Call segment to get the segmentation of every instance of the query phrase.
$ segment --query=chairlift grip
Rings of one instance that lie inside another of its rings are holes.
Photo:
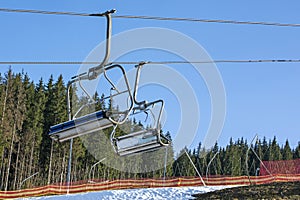
[[[105,55],[102,62],[97,66],[89,69],[88,75],[88,79],[91,80],[92,80],[98,77],[99,74],[102,73],[103,68],[104,68],[108,61],[110,55],[111,37],[112,22],[111,18],[111,14],[114,13],[115,13],[116,10],[112,9],[114,10],[106,11],[105,13],[99,14],[95,14],[92,16],[105,16],[107,21],[106,38],[106,50]]]
[[[115,13],[116,11],[116,9],[113,9],[109,10],[103,13],[98,13],[90,14],[90,16],[102,16]]]
[[[145,104],[148,102],[144,101],[137,101],[137,94],[138,88],[140,77],[140,72],[143,65],[147,63],[145,62],[140,62],[139,64],[135,66],[137,68],[136,75],[135,83],[134,87],[133,96],[134,103],[141,107],[142,106],[144,106],[146,108]]]

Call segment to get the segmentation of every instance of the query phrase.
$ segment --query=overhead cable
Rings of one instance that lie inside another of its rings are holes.
[[[214,23],[233,24],[237,24],[256,25],[274,26],[289,27],[300,27],[300,24],[285,23],[269,22],[248,21],[246,21],[228,20],[216,19],[209,19],[189,18],[183,18],[171,17],[167,17],[147,16],[143,16],[125,15],[117,15],[112,17],[116,18],[120,18],[139,19],[151,20],[170,21],[178,21],[195,22]]]
[[[287,27],[300,27],[300,24],[290,23],[267,22],[257,21],[243,21],[233,20],[213,19],[209,19],[189,18],[169,17],[149,16],[145,16],[125,15],[115,15],[111,16],[114,18],[133,19],[155,20],[164,21],[175,21],[194,22],[213,23],[234,24],[256,25],[272,26]],[[0,8],[0,12],[5,12],[26,13],[42,14],[53,15],[60,15],[81,16],[99,16],[99,14],[95,13],[91,14],[87,13],[63,12],[52,11],[32,10],[20,9],[16,9]]]
[[[0,11],[3,12],[7,12],[24,13],[40,14],[55,15],[63,15],[80,16],[91,16],[91,14],[85,13],[66,12],[47,11],[38,10],[18,9],[14,9],[0,8]]]
[[[260,59],[258,60],[213,60],[193,61],[150,61],[144,62],[147,64],[198,64],[219,63],[296,63],[300,62],[300,59]],[[0,61],[1,66],[2,65],[21,65],[19,64],[28,65],[73,65],[92,64],[96,64],[94,65],[100,64],[100,62],[94,61],[82,61],[84,62],[78,61]],[[115,64],[139,64],[142,62],[140,61],[116,61],[108,63],[108,65]]]

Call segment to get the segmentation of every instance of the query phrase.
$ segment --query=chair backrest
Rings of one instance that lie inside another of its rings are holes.
[[[145,129],[147,130],[142,130],[135,132],[122,136],[115,138],[114,147],[117,154],[121,156],[129,155],[157,150],[165,146],[169,145],[170,141],[155,130],[153,129]]]
[[[88,115],[69,121],[53,126],[50,127],[50,129],[49,136],[53,139],[62,142],[73,138],[78,137],[97,131],[113,126],[113,123],[105,117],[105,112],[103,111],[98,111]]]

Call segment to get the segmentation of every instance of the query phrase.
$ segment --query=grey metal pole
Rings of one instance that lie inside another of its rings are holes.
[[[247,174],[250,185],[252,185],[252,184],[250,177],[249,170],[248,167],[249,169],[248,162],[248,157],[249,151],[252,147],[251,146],[252,144],[255,140],[255,138],[257,142],[258,135],[256,134],[249,145],[248,149],[247,149],[245,161],[246,169]]]
[[[73,139],[72,140],[71,138],[70,143],[69,157],[68,164],[67,179],[67,194],[69,194],[69,189],[71,178],[71,171],[72,157],[72,153]]]
[[[257,168],[255,174],[255,176],[258,176],[258,171],[259,173],[260,168]]]
[[[69,194],[69,189],[71,178],[71,172],[72,156],[72,151],[73,141],[73,137],[70,141],[69,158],[68,163],[67,180],[67,194]],[[69,83],[68,87],[67,88],[67,103],[68,117],[69,121],[72,120],[71,105],[70,92],[72,83]]]
[[[213,157],[208,164],[207,168],[206,169],[206,178],[208,181],[208,170],[212,162],[219,152],[217,152]]]
[[[163,178],[165,181],[166,172],[167,160],[168,148],[166,145],[165,149],[166,147],[165,155],[164,168],[164,178]]]
[[[260,158],[252,147],[251,148],[252,151],[259,160],[262,165],[270,175],[274,178],[274,176],[272,174],[264,164],[262,160]]]
[[[98,164],[105,160],[107,158],[104,158],[94,164],[92,166],[89,173],[89,181],[87,182],[91,182],[91,173],[93,168]]]
[[[200,178],[202,183],[203,183],[204,186],[206,186],[206,185],[202,177],[197,169],[189,155],[185,149],[185,152],[187,156],[189,159],[189,160],[197,173]]]
[[[24,182],[31,178],[39,173],[40,172],[37,172],[35,173],[23,180],[20,184],[19,188],[20,190]]]

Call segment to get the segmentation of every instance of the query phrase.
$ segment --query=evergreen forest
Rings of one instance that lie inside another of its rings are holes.
[[[56,81],[52,76],[45,82],[41,79],[36,83],[25,73],[14,73],[10,68],[6,73],[0,75],[0,190],[15,190],[21,188],[27,188],[52,184],[66,183],[66,178],[69,154],[69,141],[60,143],[51,139],[48,134],[50,126],[67,121],[66,94],[66,84],[61,74]],[[251,176],[258,175],[257,169],[260,165],[260,159],[265,161],[272,160],[288,160],[300,158],[300,142],[296,148],[291,148],[288,140],[283,144],[279,144],[276,138],[260,138],[250,146],[249,141],[242,138],[228,138],[229,142],[227,146],[221,147],[216,143],[212,149],[202,149],[200,140],[198,147],[194,149],[185,149],[181,151],[187,151],[201,175],[234,176],[247,175],[248,171]],[[167,170],[162,169],[145,173],[128,173],[119,171],[103,164],[95,165],[93,173],[93,179],[105,180],[122,179],[157,178],[162,178],[165,172],[165,177],[188,176],[198,176],[187,156],[183,154],[179,157],[169,151],[169,158],[174,159],[172,164],[168,165]],[[71,182],[85,181],[89,179],[91,167],[98,161],[85,147],[80,139],[76,137],[73,144]],[[94,99],[99,102],[99,109],[109,107],[101,102],[99,95],[95,94]],[[139,122],[133,121],[128,125],[139,128]],[[36,175],[23,183],[23,180],[35,174]],[[249,154],[247,159],[245,154]],[[170,137],[169,133],[165,134]]]

